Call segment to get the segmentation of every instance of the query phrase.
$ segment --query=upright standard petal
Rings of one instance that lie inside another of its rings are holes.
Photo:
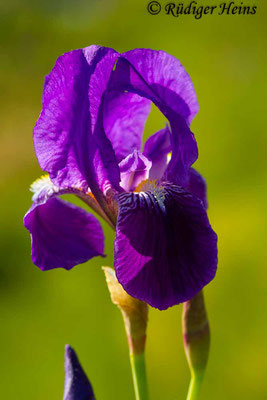
[[[103,255],[104,247],[104,235],[101,226],[96,218],[82,209],[58,198],[54,196],[69,193],[80,194],[76,188],[60,189],[51,183],[48,177],[42,177],[31,186],[34,192],[33,199],[34,203],[24,218],[24,224],[31,234],[32,244],[32,261],[42,270],[47,270],[55,268],[61,268],[70,269],[74,266],[90,259],[95,256]]]
[[[162,187],[152,187],[146,192],[121,194],[118,196],[119,212],[116,232],[115,247],[115,269],[118,280],[130,295],[146,302],[152,306],[162,310],[190,299],[215,277],[217,263],[217,238],[209,223],[207,215],[201,201],[181,188],[173,185],[166,185]]]
[[[119,187],[119,170],[113,149],[110,142],[101,129],[95,130],[99,116],[103,94],[111,72],[118,54],[113,50],[96,46],[91,46],[84,49],[76,50],[59,57],[54,67],[45,82],[43,97],[43,109],[34,129],[34,141],[36,153],[41,168],[49,173],[51,178],[56,185],[68,187],[74,185],[84,188],[90,186],[93,192],[101,192],[109,185]]]
[[[134,93],[111,91],[105,95],[104,115],[103,113],[104,121],[104,128],[107,136],[111,142],[116,155],[117,161],[119,162],[130,154],[135,150],[141,150],[143,130],[148,115],[150,111],[151,103],[148,99],[141,97]]]
[[[74,350],[68,345],[66,345],[65,352],[65,376],[64,395],[63,400],[95,400],[95,399],[92,387],[87,377],[80,364],[77,356]]]
[[[166,105],[184,118],[190,123],[198,111],[199,107],[195,91],[190,77],[178,59],[171,55],[163,51],[159,51],[148,49],[134,49],[121,55],[129,61],[143,79],[151,88],[155,93]]]
[[[104,127],[104,100],[111,74],[119,54],[112,49],[95,46],[83,49],[87,62],[91,65],[92,59],[97,61],[94,64],[94,70],[89,81],[89,92],[88,92],[92,134],[90,138],[89,146],[92,150],[89,155],[90,159],[88,163],[92,166],[95,173],[96,182],[91,182],[90,186],[92,191],[100,202],[102,203],[100,198],[102,193],[106,194],[109,189],[120,190],[119,182],[120,178],[119,168],[114,150],[110,141],[106,135]]]
[[[189,183],[189,168],[196,160],[198,156],[197,145],[193,134],[190,130],[188,125],[197,110],[197,105],[196,98],[190,78],[184,70],[179,61],[165,53],[160,51],[154,51],[146,49],[138,49],[123,54],[118,60],[115,69],[112,74],[110,85],[113,89],[135,93],[147,98],[153,102],[170,122],[172,150],[172,158],[168,168],[170,177],[172,174],[172,169],[178,170],[179,174],[175,183],[185,187]]]
[[[167,124],[166,127],[152,135],[148,139],[145,143],[143,153],[148,159],[152,161],[152,166],[149,173],[149,179],[153,180],[156,179],[159,183],[162,178],[166,170],[167,166],[167,156],[170,151],[171,153],[170,130]]]

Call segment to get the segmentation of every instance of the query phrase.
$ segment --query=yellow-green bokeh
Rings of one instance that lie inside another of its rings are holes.
[[[3,72],[0,79],[1,133],[0,158],[1,220],[0,317],[1,322],[0,337],[0,398],[16,400],[41,400],[62,398],[64,373],[63,368],[64,343],[69,343],[76,349],[83,365],[94,386],[98,400],[134,400],[126,341],[120,313],[110,300],[101,265],[112,265],[113,251],[113,234],[107,226],[106,259],[95,259],[70,271],[56,270],[43,273],[31,263],[29,235],[22,225],[22,217],[31,202],[28,186],[41,172],[36,161],[32,141],[32,128],[39,114],[44,75],[48,73],[59,54],[92,44],[101,44],[123,51],[137,47],[147,47],[165,50],[180,59],[192,77],[200,104],[200,111],[192,125],[199,147],[199,159],[196,166],[207,179],[208,187],[210,220],[219,237],[219,266],[216,278],[206,289],[206,299],[212,334],[211,354],[201,399],[212,400],[263,400],[267,397],[266,312],[266,181],[266,95],[267,91],[266,66],[266,6],[264,0],[243,0],[248,4],[259,5],[256,16],[204,16],[199,21],[190,16],[175,18],[164,15],[152,16],[146,11],[147,0],[120,0],[46,1],[14,0],[2,5],[0,30],[2,46],[0,62]],[[152,400],[172,400],[185,398],[189,380],[189,373],[182,347],[181,326],[181,305],[164,312],[150,310],[147,349],[148,373]],[[159,112],[154,111],[145,129],[147,135],[161,127],[163,122]],[[219,3],[211,0],[197,3]]]

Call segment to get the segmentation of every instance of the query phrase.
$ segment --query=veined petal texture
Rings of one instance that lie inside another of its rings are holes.
[[[146,192],[122,194],[118,196],[119,210],[115,243],[115,269],[118,280],[130,295],[146,302],[152,306],[162,310],[190,299],[215,277],[217,263],[217,237],[211,227],[205,210],[200,200],[178,186],[166,185],[164,187],[152,189]]]
[[[24,218],[24,225],[31,234],[32,256],[33,262],[42,270],[47,270],[55,268],[62,268],[69,269],[78,264],[83,263],[95,256],[103,255],[104,249],[104,235],[100,224],[94,216],[81,208],[76,206],[56,197],[61,194],[70,193],[75,193],[75,189],[71,188],[67,189],[60,189],[53,185],[48,177],[44,177],[34,183],[33,188],[35,191],[33,198],[34,202]]]

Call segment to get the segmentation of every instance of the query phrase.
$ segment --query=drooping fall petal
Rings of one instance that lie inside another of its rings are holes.
[[[96,218],[91,214],[80,208],[56,197],[61,194],[72,193],[79,192],[73,188],[65,189],[60,189],[54,185],[47,177],[43,177],[34,183],[32,187],[34,191],[33,202],[31,207],[24,217],[24,225],[31,234],[32,252],[32,261],[42,270],[47,270],[55,268],[62,268],[69,269],[78,264],[83,263],[91,258],[99,255],[103,256],[104,246],[104,235],[100,224]]]
[[[119,212],[116,231],[115,248],[115,269],[118,280],[124,288],[130,295],[146,302],[152,306],[160,309],[164,309],[192,298],[200,290],[213,279],[216,272],[217,262],[217,238],[209,223],[206,212],[200,200],[178,186],[166,185],[160,188],[152,188],[148,191],[137,193],[126,193],[118,196]]]

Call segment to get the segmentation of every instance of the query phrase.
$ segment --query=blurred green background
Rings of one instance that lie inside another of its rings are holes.
[[[206,289],[206,300],[212,332],[212,342],[210,358],[201,399],[212,400],[238,399],[249,400],[267,399],[267,322],[266,217],[266,102],[267,83],[266,74],[266,5],[264,1],[255,0],[259,10],[255,16],[205,16],[199,21],[190,16],[175,18],[164,15],[152,16],[146,11],[147,0],[123,0],[44,1],[14,0],[1,5],[1,102],[0,186],[1,254],[0,283],[0,395],[1,399],[30,400],[61,399],[63,392],[63,356],[65,343],[71,344],[76,350],[85,369],[93,384],[98,400],[123,399],[134,400],[124,327],[118,310],[111,303],[100,265],[112,265],[113,251],[113,232],[105,225],[107,259],[97,258],[70,271],[56,270],[44,273],[32,264],[30,256],[30,238],[22,223],[23,215],[32,202],[28,187],[41,173],[35,157],[32,141],[32,129],[41,108],[41,96],[44,77],[50,70],[59,54],[92,44],[101,44],[123,51],[137,47],[147,47],[165,50],[180,59],[192,77],[200,104],[200,111],[192,125],[199,147],[200,156],[196,166],[207,179],[208,187],[210,220],[219,237],[219,266],[216,278]],[[152,400],[172,400],[185,399],[189,380],[189,373],[183,350],[181,331],[181,305],[162,312],[150,309],[147,348],[147,361],[151,395]],[[163,117],[154,110],[146,127],[147,136],[163,126]]]

